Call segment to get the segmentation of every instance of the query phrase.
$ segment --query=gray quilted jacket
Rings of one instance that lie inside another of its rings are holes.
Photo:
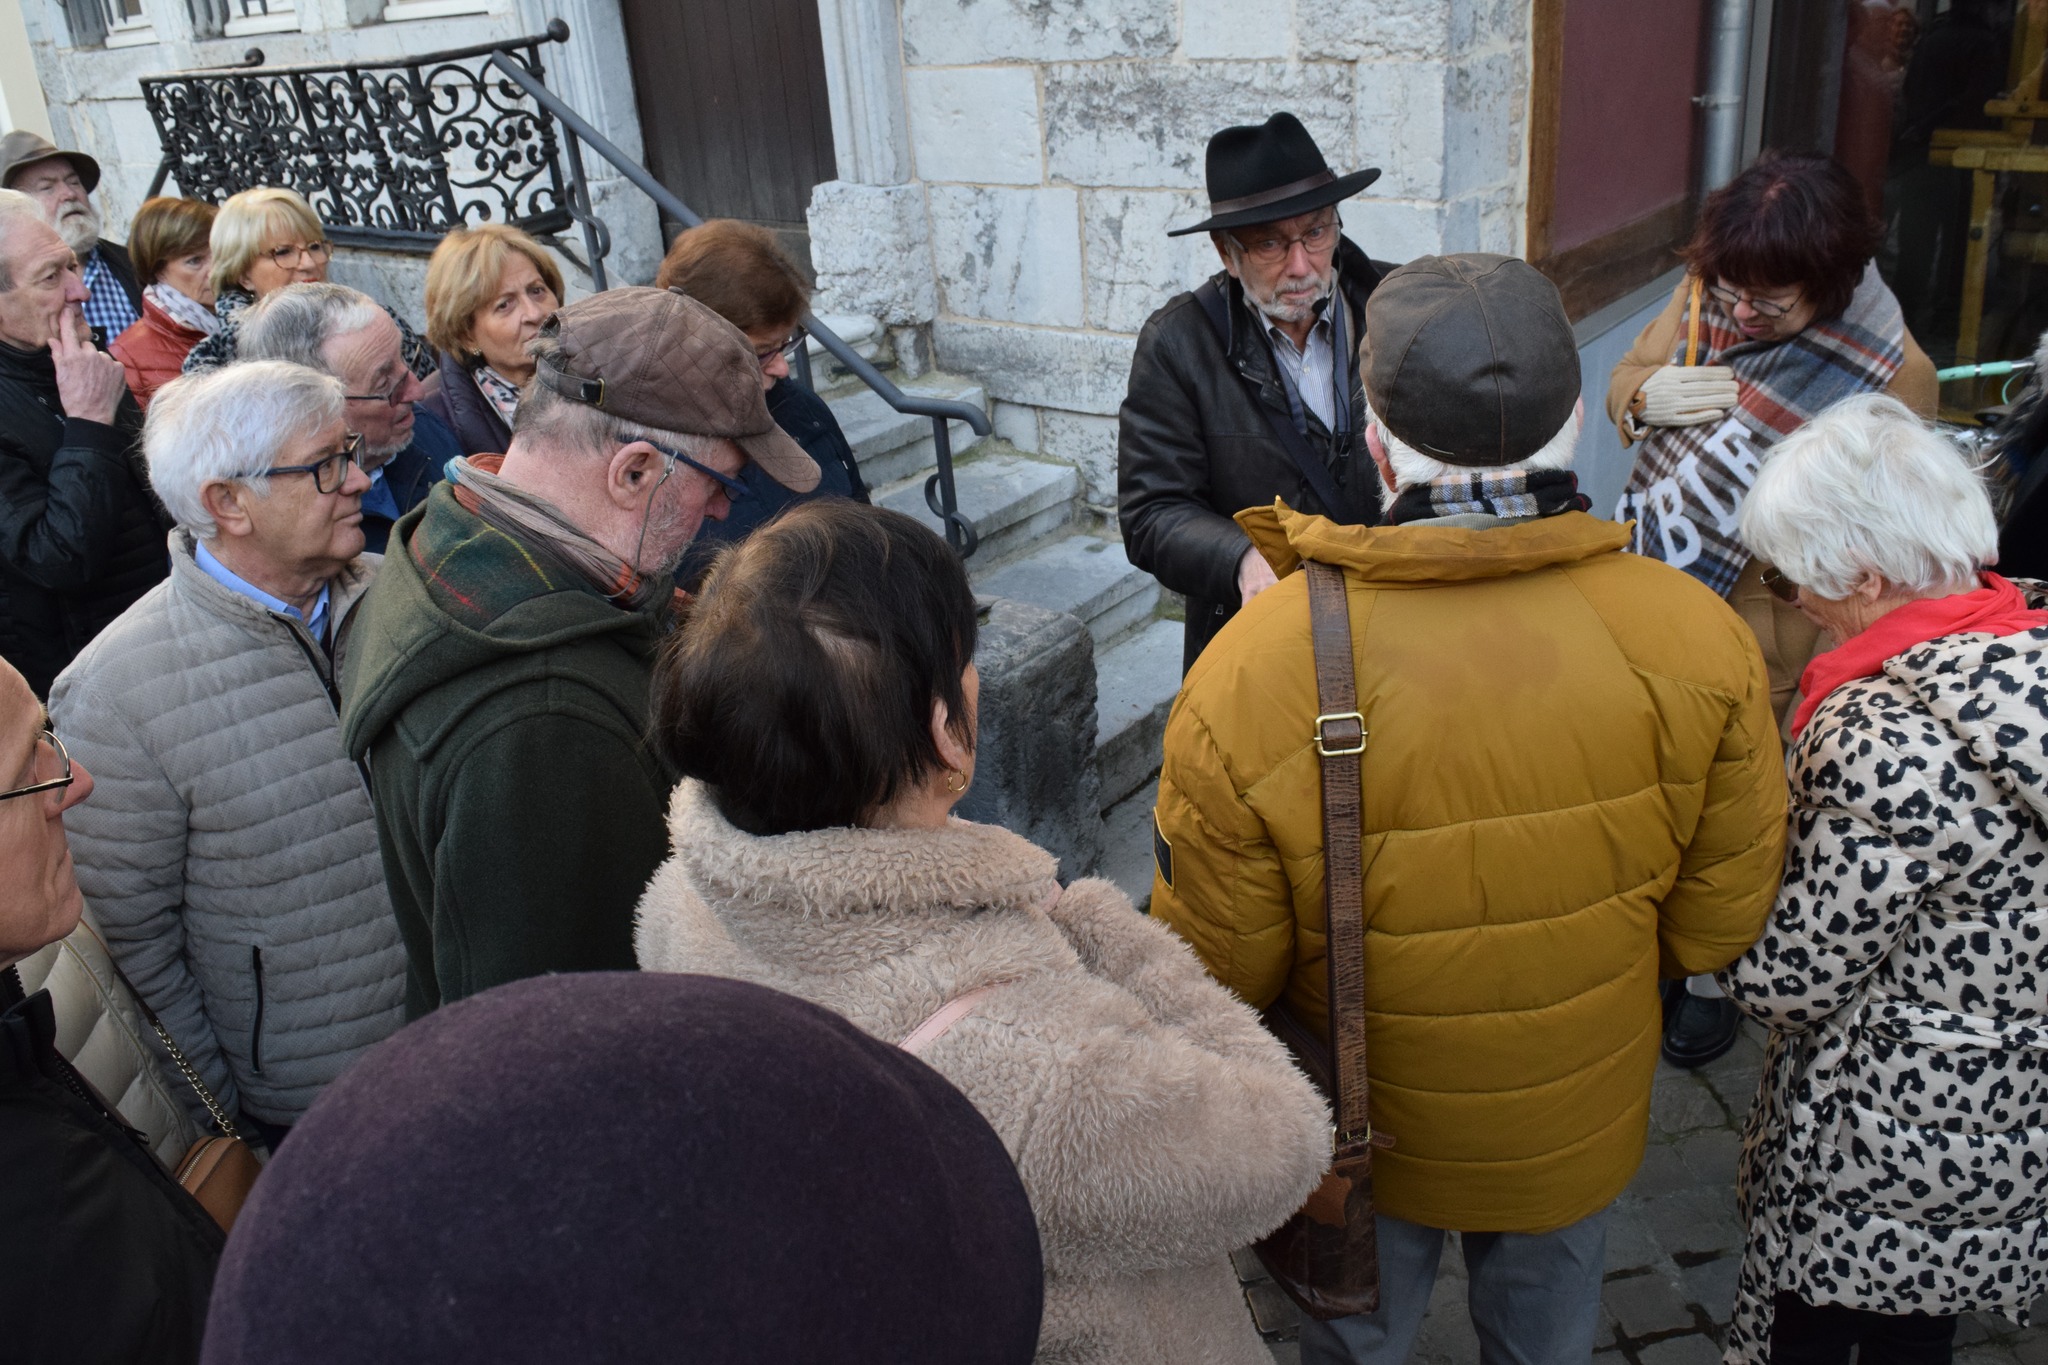
[[[400,1027],[405,956],[388,900],[372,810],[361,771],[342,752],[331,663],[302,625],[214,582],[197,564],[189,532],[171,534],[172,572],[88,645],[56,681],[49,703],[56,731],[97,782],[92,796],[65,815],[79,883],[112,952],[225,1104],[272,1123],[292,1124],[356,1055]],[[380,560],[364,554],[333,582],[330,612],[340,642]]]

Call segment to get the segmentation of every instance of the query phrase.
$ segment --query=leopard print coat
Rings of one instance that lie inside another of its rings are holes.
[[[1948,635],[1886,661],[1883,674],[1840,687],[1822,703],[1788,757],[1793,794],[1786,880],[1762,939],[1720,979],[1741,1008],[1771,1029],[1762,1084],[1747,1124],[1737,1192],[1750,1230],[1725,1360],[1735,1365],[1769,1361],[1772,1292],[1789,1289],[1808,1301],[1901,1314],[1994,1310],[2019,1322],[2048,1286],[2048,779],[2048,627],[2012,636]],[[2028,583],[2031,605],[2042,606],[2042,585]]]

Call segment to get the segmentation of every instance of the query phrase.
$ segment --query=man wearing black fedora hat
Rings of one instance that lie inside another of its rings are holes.
[[[1273,582],[1273,575],[1231,518],[1243,508],[1270,504],[1275,497],[1342,522],[1373,525],[1380,517],[1377,483],[1363,451],[1364,393],[1352,358],[1364,326],[1364,304],[1384,270],[1342,234],[1336,206],[1379,178],[1377,168],[1337,176],[1296,116],[1280,111],[1261,125],[1228,127],[1211,138],[1206,156],[1211,215],[1170,235],[1209,231],[1224,268],[1198,289],[1175,296],[1148,320],[1139,337],[1119,424],[1119,515],[1128,557],[1187,598],[1184,669],[1239,607]]]

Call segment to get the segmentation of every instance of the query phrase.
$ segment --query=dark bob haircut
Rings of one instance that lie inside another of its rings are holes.
[[[952,734],[971,749],[976,719],[966,709],[962,676],[973,657],[977,634],[975,601],[960,560],[943,540],[907,515],[834,497],[797,504],[715,560],[689,619],[673,638],[654,672],[651,744],[676,771],[707,783],[719,810],[738,828],[762,836],[859,824],[943,764],[930,730],[934,703],[945,703]]]
[[[1755,289],[1800,287],[1816,307],[1815,321],[1829,320],[1844,312],[1881,240],[1879,224],[1873,218],[1860,185],[1846,168],[1828,156],[1770,153],[1705,199],[1694,235],[1682,254],[1691,272],[1709,283],[1724,281],[1733,287]]]

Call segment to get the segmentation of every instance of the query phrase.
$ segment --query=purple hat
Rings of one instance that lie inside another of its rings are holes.
[[[960,1093],[929,1067],[824,1009],[759,986],[702,975],[606,973],[552,976],[515,982],[438,1010],[373,1049],[324,1092],[271,1161],[239,1218],[216,1280],[202,1360],[217,1365],[286,1361],[299,1365],[542,1365],[647,1362],[1029,1363],[1036,1347],[1043,1282],[1036,1222],[1002,1141]]]

